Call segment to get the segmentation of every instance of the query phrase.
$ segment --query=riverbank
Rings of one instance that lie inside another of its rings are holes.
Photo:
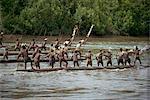
[[[41,43],[44,39],[45,38],[47,37],[48,38],[48,42],[55,41],[57,38],[61,41],[65,41],[63,40],[67,39],[71,37],[63,36],[39,36],[23,35],[4,35],[3,41],[6,42],[15,42],[17,38],[21,41],[24,42],[28,42],[32,40],[32,39],[36,39],[35,40],[40,42],[41,40]],[[135,42],[139,42],[141,41],[148,42],[150,38],[148,37],[143,37],[145,36],[141,37],[137,37],[125,36],[106,36],[100,37],[100,36],[98,37],[89,37],[88,41],[93,42],[102,42],[100,41],[104,42],[102,41],[107,42],[125,42],[129,41],[127,42],[133,42],[131,41]],[[86,37],[75,37],[75,41],[79,41],[81,39]]]

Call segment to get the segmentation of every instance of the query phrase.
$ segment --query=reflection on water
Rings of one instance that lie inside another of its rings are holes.
[[[51,100],[76,100],[80,99],[85,100],[90,100],[109,99],[114,100],[118,99],[122,100],[131,99],[138,100],[136,99],[143,100],[148,100],[149,96],[148,94],[150,91],[150,83],[149,74],[150,67],[145,67],[137,65],[137,68],[127,69],[122,69],[106,70],[78,71],[68,71],[46,72],[41,73],[25,72],[16,72],[15,70],[17,66],[20,67],[20,64],[15,63],[13,64],[0,64],[0,95],[2,100],[4,99],[8,100],[15,99],[27,99],[31,100],[35,99],[42,100],[46,99]],[[145,53],[142,57],[142,61],[144,65],[148,64],[149,60],[149,55],[148,57]],[[98,46],[98,44],[94,44],[90,43],[93,45],[88,44],[88,46],[86,45],[87,48],[94,47]],[[42,67],[46,67],[49,65],[46,63],[41,63]],[[137,43],[141,48],[145,46],[143,44],[139,44]],[[85,62],[80,62],[81,66],[84,66]],[[94,59],[94,63],[96,67],[96,62]],[[113,47],[111,44],[108,45],[111,47]],[[115,60],[113,63],[116,64]],[[117,43],[115,47],[117,47]],[[122,43],[121,46],[123,45]],[[71,61],[70,64],[71,66]]]

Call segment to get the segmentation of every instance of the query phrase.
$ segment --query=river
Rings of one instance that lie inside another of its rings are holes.
[[[23,67],[23,64],[14,63],[8,64],[0,64],[0,94],[1,100],[10,100],[14,99],[27,100],[98,100],[102,99],[103,100],[107,99],[112,100],[149,100],[150,96],[150,87],[149,70],[150,72],[149,62],[150,56],[149,58],[149,53],[144,53],[141,57],[143,65],[147,65],[149,67],[145,67],[141,66],[137,61],[137,65],[136,68],[124,69],[103,70],[81,71],[64,71],[64,70],[53,72],[43,72],[39,73],[33,72],[19,72],[15,71],[17,67]],[[136,45],[140,48],[142,48],[148,43],[144,42],[123,42],[119,43],[115,42],[111,43],[112,42],[104,42],[98,43],[100,42],[92,43],[89,42],[85,45],[84,46],[86,52],[89,49],[93,49],[94,55],[98,50],[100,48],[110,48],[114,51],[120,47],[125,48],[132,48]],[[43,68],[48,67],[48,63],[40,63]],[[85,65],[85,61],[79,63],[81,64],[79,65],[84,66]],[[116,65],[116,60],[114,59],[112,64]],[[95,60],[93,61],[94,65],[92,66],[96,66],[96,62]],[[69,66],[72,66],[72,62],[69,62]],[[14,58],[13,55],[12,58]]]

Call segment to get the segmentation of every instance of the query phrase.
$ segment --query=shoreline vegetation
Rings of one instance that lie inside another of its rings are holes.
[[[15,43],[16,39],[18,39],[22,42],[29,42],[33,40],[31,39],[35,39],[35,41],[39,42],[43,42],[46,37],[49,39],[47,40],[48,42],[49,43],[56,40],[57,38],[62,42],[63,42],[67,39],[71,37],[67,36],[41,36],[25,35],[9,35],[5,34],[3,40],[4,43],[13,42]],[[139,37],[125,36],[91,36],[89,37],[87,42],[128,42],[126,41],[131,42],[141,42],[141,41],[145,42],[149,42],[149,37],[143,36]],[[76,36],[74,41],[77,42],[81,39],[85,38],[85,36]]]
[[[22,33],[22,35],[38,35],[40,36],[45,35],[56,36],[61,34],[68,35],[71,33],[75,25],[79,26],[78,35],[84,36],[89,30],[92,24],[94,27],[92,31],[92,35],[94,36],[117,35],[125,36],[123,35],[132,36],[148,36],[149,34],[150,16],[150,12],[149,7],[150,3],[149,0],[1,0],[0,5],[1,5],[0,10],[1,11],[0,16],[0,31],[4,31],[2,32],[9,34],[13,34]]]

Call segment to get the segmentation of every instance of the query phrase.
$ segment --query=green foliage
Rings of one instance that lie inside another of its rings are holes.
[[[94,28],[92,32],[93,35],[131,35],[135,36],[144,35],[148,35],[149,27],[149,23],[148,23],[150,16],[150,1],[148,0],[1,0],[1,12],[1,16],[2,30],[7,33],[15,34],[22,33],[20,34],[42,35],[55,35],[64,34],[71,35],[74,25],[78,23],[80,28],[80,35],[84,35],[88,32],[91,25],[94,24]]]

